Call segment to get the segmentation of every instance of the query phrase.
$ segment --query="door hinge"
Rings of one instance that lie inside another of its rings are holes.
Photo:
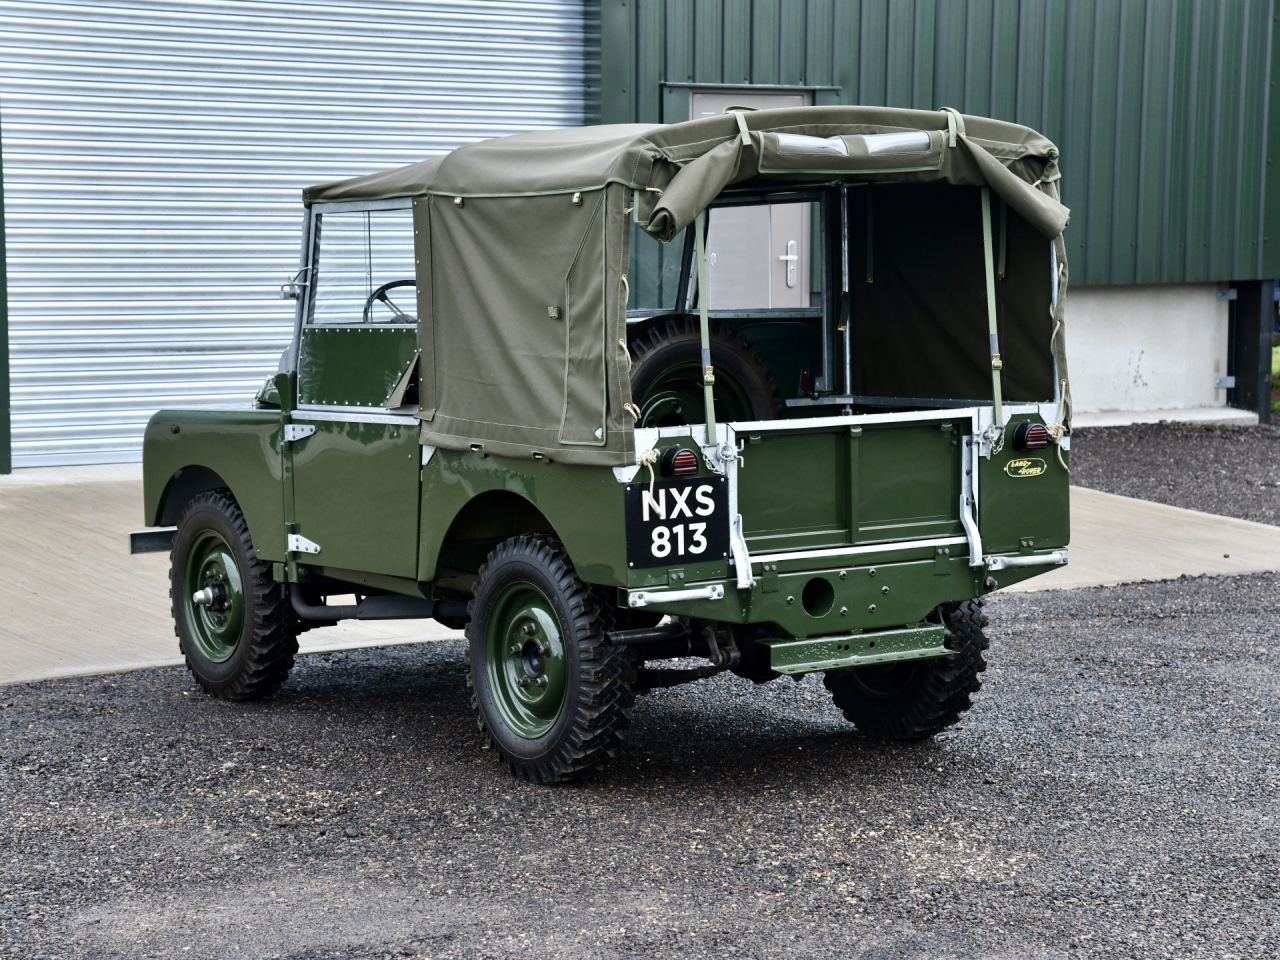
[[[313,425],[299,424],[289,424],[284,426],[284,437],[287,442],[292,442],[300,440],[310,436],[316,432],[316,427]]]
[[[1236,385],[1234,375],[1230,376],[1216,376],[1214,384],[1215,389],[1234,389]]]
[[[296,533],[288,533],[287,538],[289,552],[312,554],[317,554],[321,552],[321,546]]]

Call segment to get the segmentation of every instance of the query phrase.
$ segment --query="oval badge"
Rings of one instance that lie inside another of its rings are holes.
[[[1039,458],[1018,458],[1010,460],[1006,465],[1005,470],[1008,476],[1017,478],[1038,476],[1044,473],[1047,468],[1046,462]]]

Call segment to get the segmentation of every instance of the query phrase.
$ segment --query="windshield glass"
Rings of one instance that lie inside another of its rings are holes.
[[[416,323],[416,288],[413,237],[412,211],[407,208],[364,211],[323,212],[316,215],[318,239],[313,266],[315,290],[310,321],[315,324],[340,325],[363,323]]]

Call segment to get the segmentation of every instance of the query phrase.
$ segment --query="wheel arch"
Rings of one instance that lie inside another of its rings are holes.
[[[450,519],[437,551],[435,567],[437,572],[452,570],[476,573],[486,557],[498,544],[514,536],[538,533],[558,536],[553,524],[532,500],[508,489],[490,489],[478,493],[463,503]]]
[[[172,526],[177,524],[187,505],[200,493],[226,488],[238,502],[233,489],[216,471],[199,464],[190,464],[175,471],[169,479],[158,501],[153,522],[154,526]]]

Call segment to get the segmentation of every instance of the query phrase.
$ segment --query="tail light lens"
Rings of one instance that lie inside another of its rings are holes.
[[[1014,450],[1037,450],[1047,448],[1051,438],[1045,426],[1028,421],[1022,421],[1015,426],[1012,437],[1012,445]]]
[[[697,455],[691,450],[677,446],[673,446],[665,451],[661,460],[661,472],[666,476],[689,476],[698,474],[699,467]]]

